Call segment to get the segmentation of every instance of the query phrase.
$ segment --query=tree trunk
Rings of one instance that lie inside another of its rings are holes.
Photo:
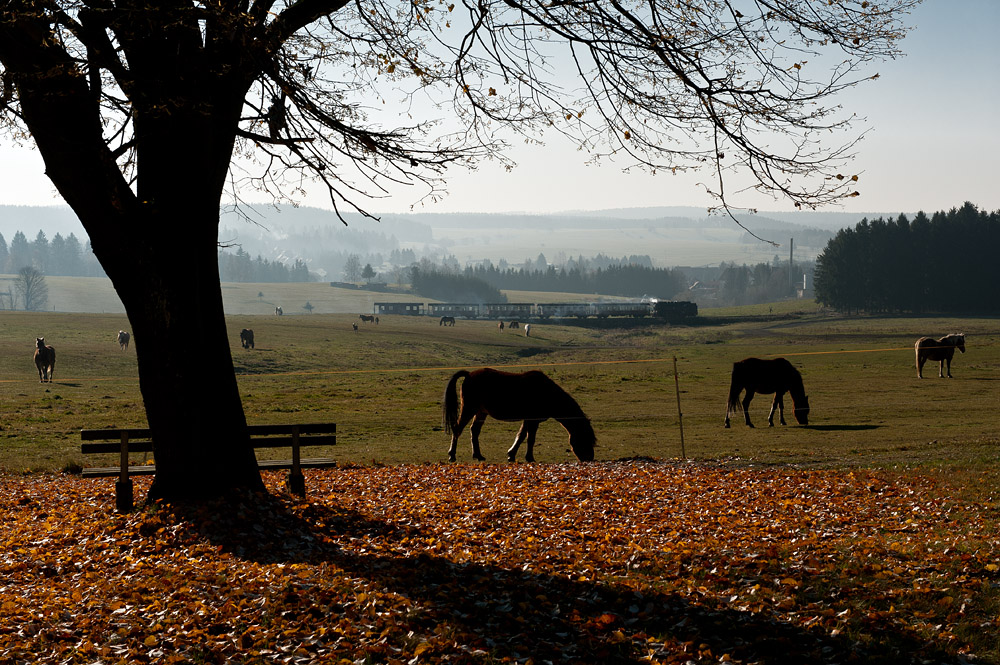
[[[56,40],[37,39],[48,32],[46,15],[16,11],[0,22],[0,58],[17,90],[21,114],[44,161],[46,173],[87,230],[94,251],[122,299],[133,328],[143,400],[152,434],[157,471],[149,496],[171,500],[195,500],[224,493],[234,488],[263,489],[249,437],[234,373],[223,308],[217,256],[219,206],[245,90],[238,81],[227,86],[212,78],[213,68],[190,66],[189,76],[179,76],[172,60],[182,49],[168,49],[145,63],[171,75],[144,81],[144,88],[132,91],[140,101],[133,111],[138,177],[132,188],[105,142],[99,108],[86,77],[78,75],[77,65]]]
[[[197,202],[184,198],[184,210],[155,209],[123,234],[130,237],[126,246],[133,259],[124,264],[94,247],[124,304],[133,328],[134,342],[139,365],[140,386],[153,439],[157,472],[149,494],[149,499],[187,500],[222,494],[234,488],[263,489],[249,437],[234,371],[219,279],[216,234],[218,219],[218,200]]]

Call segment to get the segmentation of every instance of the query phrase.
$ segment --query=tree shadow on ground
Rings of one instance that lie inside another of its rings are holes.
[[[638,663],[658,659],[674,662],[728,659],[738,662],[777,663],[961,663],[965,661],[912,633],[898,631],[889,626],[865,624],[862,616],[836,636],[821,628],[807,629],[788,623],[775,607],[744,612],[706,591],[693,590],[687,596],[656,591],[661,574],[654,559],[648,569],[634,567],[625,578],[586,579],[576,572],[553,574],[478,562],[460,563],[430,552],[408,553],[392,544],[425,535],[417,528],[394,525],[333,504],[312,504],[294,509],[284,498],[267,496],[256,502],[242,501],[238,510],[171,509],[195,525],[203,536],[225,552],[258,564],[332,565],[387,592],[407,598],[419,611],[394,619],[403,624],[403,631],[432,636],[445,627],[466,650],[452,656],[468,658],[469,650],[483,650],[493,658],[558,663]],[[345,550],[336,543],[346,538],[383,543],[387,546],[363,552]],[[305,585],[296,610],[321,623],[326,615],[311,605]],[[807,596],[813,580],[801,578],[799,606],[818,600]],[[744,580],[722,580],[725,588],[738,588]]]

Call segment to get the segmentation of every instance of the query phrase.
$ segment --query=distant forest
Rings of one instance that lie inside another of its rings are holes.
[[[988,214],[967,201],[961,208],[935,213],[929,217],[921,211],[910,221],[904,214],[895,219],[863,220],[852,229],[844,229],[837,233],[817,259],[815,286],[817,301],[843,312],[890,313],[894,312],[993,313],[1000,311],[1000,263],[997,259],[997,251],[1000,246],[1000,211]]]
[[[31,242],[22,231],[17,231],[12,238],[9,247],[5,238],[0,233],[0,273],[13,274],[25,267],[33,267],[45,275],[90,276],[103,276],[104,272],[91,249],[89,240],[84,244],[72,233],[65,237],[57,232],[50,241],[41,229]]]
[[[576,266],[568,269],[551,266],[545,269],[513,268],[499,268],[491,264],[465,268],[459,272],[450,272],[434,267],[416,266],[411,269],[413,291],[426,297],[455,302],[507,302],[500,290],[516,290],[596,294],[638,298],[646,295],[669,299],[687,288],[687,279],[683,272],[673,269],[660,269],[628,263],[614,264],[590,270]]]

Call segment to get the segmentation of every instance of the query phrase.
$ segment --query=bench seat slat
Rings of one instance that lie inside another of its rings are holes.
[[[121,472],[121,466],[115,466],[111,467],[87,467],[83,469],[81,473],[82,477],[118,477]],[[138,475],[153,475],[155,472],[155,465],[130,465],[128,468],[129,476]]]
[[[111,467],[85,467],[80,475],[87,478],[106,477],[116,477],[120,475],[120,466]],[[307,458],[300,460],[300,468],[321,468],[337,466],[338,462],[330,458]],[[290,460],[258,460],[258,467],[262,470],[289,469],[293,466]],[[129,476],[146,475],[153,475],[155,471],[155,465],[129,465]]]

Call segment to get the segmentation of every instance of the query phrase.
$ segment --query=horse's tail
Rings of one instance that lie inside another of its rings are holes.
[[[727,413],[737,413],[742,412],[743,408],[739,397],[743,387],[740,379],[741,367],[739,362],[733,364],[730,389],[727,404]]]
[[[446,433],[451,434],[457,425],[459,414],[459,398],[457,388],[457,382],[461,378],[470,376],[470,372],[466,370],[459,370],[452,376],[447,385],[444,393],[442,414],[443,418],[443,425]]]

